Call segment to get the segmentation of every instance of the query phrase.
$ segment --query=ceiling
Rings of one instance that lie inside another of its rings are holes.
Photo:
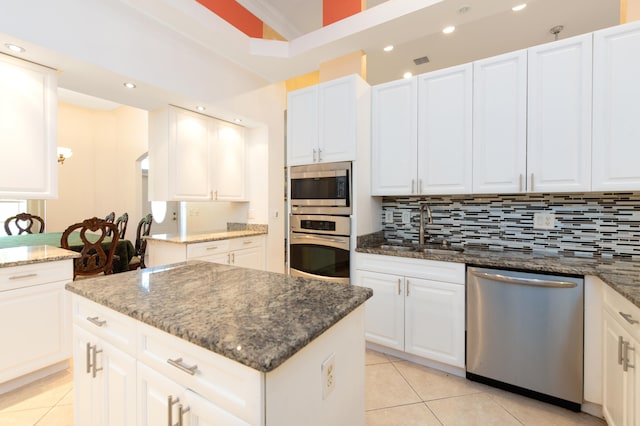
[[[46,0],[24,0],[6,4],[0,17],[0,46],[6,42],[22,43],[28,49],[22,57],[60,70],[59,84],[62,88],[112,102],[150,109],[169,103],[188,107],[197,103],[207,105],[318,69],[321,63],[358,50],[367,53],[367,79],[371,85],[401,78],[405,70],[417,74],[554,40],[549,28],[563,24],[560,39],[618,24],[620,0],[531,0],[522,12],[510,11],[519,0],[371,0],[363,12],[321,29],[321,0],[237,0],[282,35],[289,35],[288,42],[250,39],[194,0],[57,0],[53,6]],[[122,81],[138,81],[138,89],[131,91],[122,90]],[[412,59],[427,55],[431,61],[427,64],[415,65]],[[456,31],[448,36],[441,33],[445,25],[456,25]],[[388,44],[395,44],[395,49],[387,54],[381,49]],[[468,6],[467,13],[458,13],[462,6]]]

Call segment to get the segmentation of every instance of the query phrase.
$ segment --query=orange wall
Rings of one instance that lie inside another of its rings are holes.
[[[225,20],[250,37],[257,38],[262,38],[263,34],[263,25],[262,21],[234,0],[196,0],[201,4]]]
[[[323,0],[323,27],[360,12],[363,10],[363,0]]]

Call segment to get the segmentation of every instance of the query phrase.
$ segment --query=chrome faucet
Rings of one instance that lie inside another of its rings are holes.
[[[424,212],[427,211],[427,224],[431,224],[433,221],[431,210],[427,203],[421,204],[419,209],[420,213],[419,234],[419,244],[424,246],[425,242],[425,235],[424,216]]]

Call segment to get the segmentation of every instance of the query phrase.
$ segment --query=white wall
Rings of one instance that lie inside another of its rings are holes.
[[[213,202],[186,202],[184,210],[186,214],[186,233],[193,233],[226,230],[228,222],[243,223],[247,223],[247,214],[249,207],[249,203]]]
[[[118,215],[128,211],[131,223],[137,223],[141,215],[140,207],[136,197],[141,180],[136,169],[136,160],[147,151],[147,112],[139,109],[124,106],[111,111],[98,111],[67,104],[60,103],[58,111],[58,145],[71,148],[74,155],[59,167],[59,198],[55,200],[46,200],[46,229],[51,232],[62,231],[71,224],[93,216],[103,217],[112,210]],[[134,235],[128,231],[128,237]]]

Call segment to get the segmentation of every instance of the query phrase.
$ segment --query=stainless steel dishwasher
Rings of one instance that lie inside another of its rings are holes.
[[[584,286],[582,277],[566,276],[554,276],[536,273],[469,267],[467,271],[467,322],[466,360],[467,378],[526,395],[574,410],[579,412],[583,397],[583,312]]]

